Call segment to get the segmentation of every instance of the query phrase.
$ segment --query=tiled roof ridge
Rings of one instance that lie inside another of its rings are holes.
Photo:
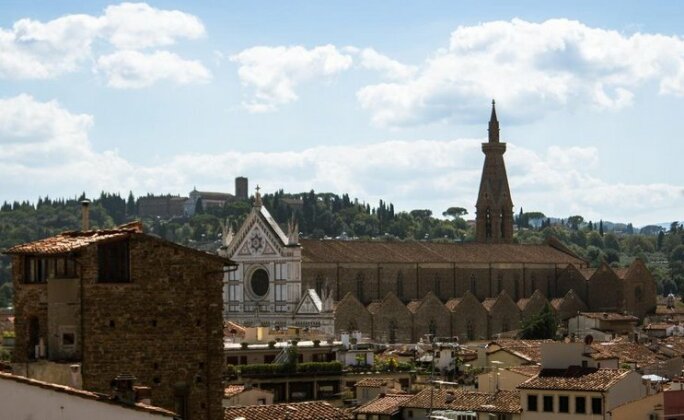
[[[117,401],[108,395],[52,383],[47,382],[3,372],[0,372],[0,379],[5,379],[28,385],[36,386],[54,391],[101,402],[112,404],[120,407],[157,414],[163,415],[174,418],[176,417],[176,413],[163,408],[141,403],[127,404]]]

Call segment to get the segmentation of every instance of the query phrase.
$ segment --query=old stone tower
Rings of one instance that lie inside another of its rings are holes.
[[[492,111],[489,123],[489,130],[488,142],[481,145],[485,158],[478,198],[476,205],[476,237],[478,242],[487,243],[511,243],[513,231],[513,215],[512,211],[513,205],[510,193],[503,156],[506,150],[506,144],[501,142],[499,138],[499,124],[497,119],[494,100],[492,103]]]

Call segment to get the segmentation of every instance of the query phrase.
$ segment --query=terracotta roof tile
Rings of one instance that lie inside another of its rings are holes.
[[[519,389],[565,390],[586,391],[592,391],[599,392],[606,391],[616,383],[632,371],[624,369],[607,369],[585,368],[577,366],[572,366],[567,369],[542,369],[539,374],[518,385]]]
[[[619,359],[620,363],[634,363],[639,367],[647,366],[658,362],[659,359],[658,354],[652,351],[646,346],[631,342],[607,342],[605,343],[596,343],[592,344],[592,348],[601,353],[612,356]]]
[[[464,298],[452,298],[447,301],[445,305],[450,311],[454,311],[455,309],[460,303],[463,299]]]
[[[241,393],[245,390],[245,386],[243,385],[228,385],[224,390],[224,398],[228,398],[232,397]]]
[[[511,262],[546,263],[551,261],[561,264],[585,264],[580,258],[569,254],[549,245],[487,244],[470,243],[462,244],[452,244],[412,241],[395,241],[391,242],[377,241],[359,241],[321,240],[301,239],[302,257],[304,262],[347,262],[370,263],[469,263]]]
[[[371,378],[364,378],[358,381],[353,385],[356,387],[364,387],[379,388],[394,383],[394,379],[385,377],[375,377]]]
[[[234,420],[242,418],[246,420],[310,420],[314,419],[321,420],[338,420],[349,419],[350,417],[346,412],[333,406],[327,402],[319,401],[312,401],[308,402],[274,404],[268,405],[243,406],[229,407],[224,409],[224,420]]]
[[[357,414],[364,414],[389,415],[393,415],[399,412],[401,404],[414,397],[414,395],[408,394],[385,394],[387,395],[382,395],[361,406],[353,411]]]
[[[501,339],[491,342],[487,347],[487,353],[491,353],[500,349],[508,352],[531,362],[537,363],[541,363],[541,344],[551,342],[554,340],[529,340],[507,339]]]
[[[506,370],[523,375],[523,376],[532,377],[536,375],[541,371],[541,367],[537,365],[525,365],[521,366],[517,366],[511,367],[506,368]]]
[[[505,391],[501,390],[495,393],[486,393],[467,391],[460,389],[434,389],[426,388],[421,391],[412,398],[401,404],[402,407],[417,408],[424,408],[428,409],[432,406],[436,410],[448,410],[471,411],[487,413],[521,413],[520,397],[518,391]]]
[[[595,319],[605,320],[610,321],[633,321],[638,322],[638,317],[634,316],[611,312],[581,312],[580,314],[588,318]]]
[[[408,310],[413,313],[416,313],[417,310],[420,306],[422,302],[422,300],[413,300],[406,305]]]
[[[108,230],[74,231],[64,232],[58,235],[32,242],[17,245],[10,248],[4,253],[9,254],[33,254],[46,255],[66,254],[99,242],[104,242],[128,237],[135,233],[139,233],[139,231],[132,229],[110,229]]]
[[[114,399],[108,395],[93,392],[89,391],[56,384],[37,380],[15,375],[8,373],[0,372],[0,380],[9,380],[27,385],[34,386],[60,393],[68,394],[73,396],[115,405],[125,409],[129,409],[162,415],[166,417],[175,418],[176,414],[168,410],[162,408],[141,403],[136,403],[132,405],[123,403]]]

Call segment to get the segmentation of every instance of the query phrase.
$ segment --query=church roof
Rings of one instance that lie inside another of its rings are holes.
[[[259,213],[269,226],[275,235],[279,238],[283,245],[288,245],[288,240],[287,236],[279,226],[273,217],[268,211],[265,206],[260,206]]]
[[[412,241],[396,241],[392,242],[374,241],[349,241],[301,239],[303,262],[315,263],[320,262],[373,263],[545,263],[568,264],[584,264],[583,260],[576,256],[562,251],[548,244],[539,245],[458,243],[439,243]]]

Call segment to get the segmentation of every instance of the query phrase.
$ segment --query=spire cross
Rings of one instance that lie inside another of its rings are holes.
[[[259,193],[260,189],[261,189],[259,185],[257,184],[256,188],[256,192]]]

